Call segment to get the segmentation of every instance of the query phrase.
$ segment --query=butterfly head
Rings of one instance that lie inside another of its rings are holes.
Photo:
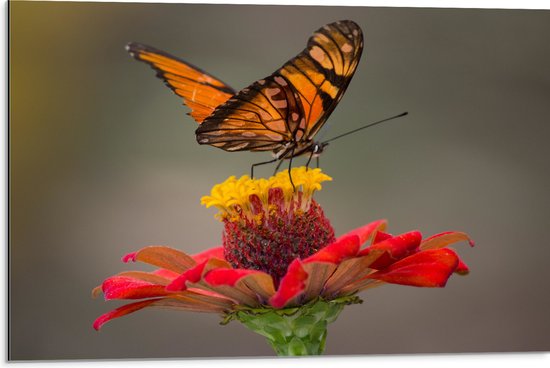
[[[310,149],[311,153],[314,156],[312,157],[317,157],[321,155],[329,144],[328,142],[315,142],[311,145]]]

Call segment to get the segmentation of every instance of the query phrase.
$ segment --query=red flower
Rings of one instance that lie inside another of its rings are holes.
[[[303,259],[296,258],[291,262],[276,290],[273,276],[263,271],[234,268],[223,256],[223,247],[214,248],[192,256],[168,247],[150,246],[123,257],[123,261],[138,261],[150,264],[160,268],[152,272],[131,271],[118,274],[107,279],[92,294],[97,295],[102,291],[106,300],[115,299],[144,299],[123,306],[101,316],[94,323],[94,328],[98,329],[109,320],[129,314],[146,307],[160,306],[183,310],[218,313],[223,314],[234,310],[237,306],[282,308],[304,304],[318,297],[330,300],[387,283],[424,287],[443,287],[453,272],[464,274],[468,272],[468,268],[453,250],[445,247],[455,242],[468,241],[474,245],[466,234],[459,232],[449,232],[438,234],[423,240],[419,232],[415,231],[395,236],[384,232],[386,221],[379,220],[345,234],[312,255]],[[369,243],[366,247],[360,248],[363,243]]]
[[[420,232],[414,231],[395,236],[385,232],[386,220],[379,220],[352,231],[336,239],[332,227],[319,204],[312,198],[314,192],[321,189],[321,182],[332,179],[317,169],[295,168],[292,172],[293,186],[285,171],[269,179],[231,178],[213,188],[210,196],[203,197],[202,201],[207,207],[214,206],[220,210],[218,216],[224,224],[223,245],[195,255],[189,255],[169,247],[151,246],[123,257],[124,262],[139,261],[159,268],[152,272],[131,271],[118,274],[109,278],[93,291],[94,296],[103,292],[105,299],[139,300],[116,309],[101,316],[93,323],[96,330],[108,321],[147,307],[166,307],[183,310],[217,313],[231,317],[246,309],[253,310],[252,314],[235,316],[256,332],[269,324],[270,318],[263,319],[255,313],[260,310],[269,313],[283,308],[300,306],[305,320],[322,316],[318,321],[325,334],[317,336],[315,343],[308,341],[304,346],[314,346],[313,353],[322,351],[328,321],[334,320],[345,304],[358,300],[353,294],[386,283],[423,287],[443,287],[453,272],[464,274],[468,272],[468,268],[448,245],[461,241],[471,241],[466,234],[458,232],[442,233],[423,240]],[[290,340],[274,342],[278,338],[271,336],[273,346],[294,346]],[[273,318],[282,317],[274,313]]]

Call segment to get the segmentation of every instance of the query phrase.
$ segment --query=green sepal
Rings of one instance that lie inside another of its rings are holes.
[[[238,320],[251,330],[265,337],[278,355],[285,356],[319,355],[323,353],[327,334],[327,325],[336,320],[345,305],[363,303],[358,296],[346,296],[330,300],[318,298],[298,307],[293,307],[277,309],[268,306],[257,308],[245,307],[241,306],[232,311],[227,313],[221,324],[226,324],[233,320]]]

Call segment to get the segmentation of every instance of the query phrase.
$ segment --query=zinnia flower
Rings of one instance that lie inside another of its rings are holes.
[[[356,293],[388,283],[422,287],[444,287],[452,273],[467,274],[468,268],[448,245],[461,241],[473,242],[463,232],[444,232],[422,240],[421,232],[413,231],[395,236],[385,232],[386,220],[378,220],[335,238],[333,229],[320,206],[313,198],[314,192],[321,189],[321,182],[333,180],[320,169],[293,168],[291,174],[296,190],[291,183],[287,172],[281,172],[269,179],[229,178],[224,182],[214,186],[210,194],[201,200],[206,207],[216,207],[219,211],[217,216],[224,224],[223,245],[192,256],[165,246],[149,246],[123,257],[123,262],[140,261],[159,268],[152,272],[130,271],[110,277],[92,292],[94,296],[103,292],[105,299],[140,299],[100,316],[93,325],[96,330],[108,321],[147,307],[165,307],[183,310],[217,313],[225,317],[222,324],[235,318],[265,337],[279,355],[304,355],[321,354],[324,349],[328,323],[334,321],[345,305],[362,302]]]

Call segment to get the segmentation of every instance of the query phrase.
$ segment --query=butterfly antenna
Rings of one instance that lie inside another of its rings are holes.
[[[324,144],[330,142],[343,137],[354,133],[361,130],[380,124],[387,121],[402,117],[408,115],[408,112],[403,112],[403,113],[378,121],[371,123],[359,128],[353,130],[342,134],[324,141],[321,143]]]

